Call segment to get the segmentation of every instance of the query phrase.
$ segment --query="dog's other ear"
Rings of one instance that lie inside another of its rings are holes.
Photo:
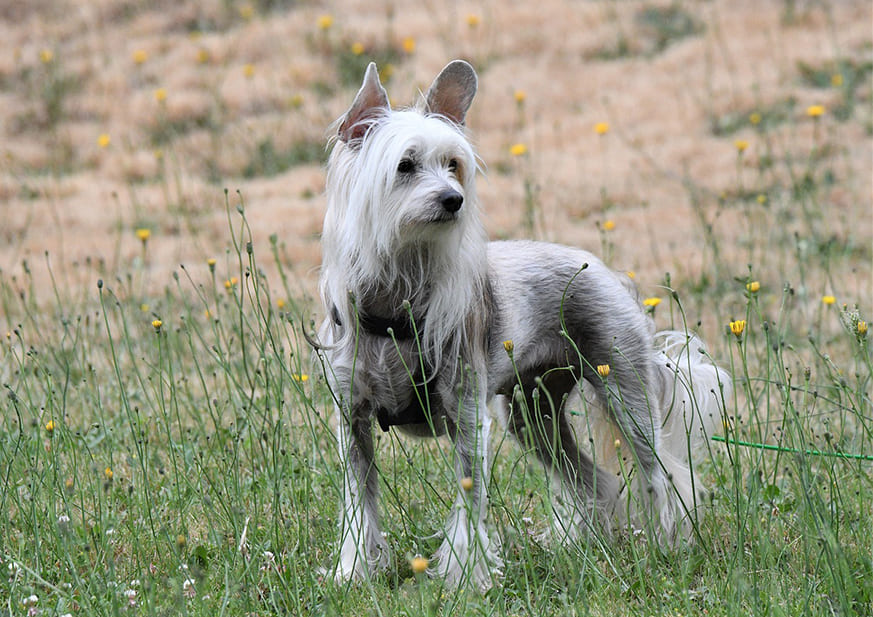
[[[391,109],[387,93],[380,83],[376,64],[371,61],[366,70],[362,85],[355,98],[350,108],[346,113],[339,127],[338,132],[339,139],[347,143],[351,141],[361,139],[369,127],[370,121],[382,113]]]
[[[474,69],[470,64],[462,60],[455,60],[447,65],[436,78],[426,94],[426,111],[430,113],[439,114],[460,125],[464,124],[467,112],[477,91],[478,79]]]

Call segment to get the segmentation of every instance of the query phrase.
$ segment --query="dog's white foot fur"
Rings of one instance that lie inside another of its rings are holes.
[[[447,523],[446,536],[433,558],[435,565],[428,574],[443,578],[448,586],[454,588],[459,586],[466,577],[482,592],[491,588],[502,574],[503,562],[499,554],[500,548],[498,542],[490,536],[483,522],[475,525],[470,521],[466,507],[457,504]]]
[[[391,563],[391,552],[385,539],[378,531],[369,528],[362,530],[354,531],[350,529],[343,534],[343,539],[338,562],[334,574],[334,580],[338,583],[365,578],[373,573],[387,569]]]

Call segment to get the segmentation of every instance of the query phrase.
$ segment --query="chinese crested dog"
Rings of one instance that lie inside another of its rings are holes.
[[[699,340],[682,332],[658,333],[640,304],[633,283],[584,250],[533,241],[488,242],[481,222],[475,186],[478,159],[464,132],[465,117],[477,88],[477,75],[468,63],[458,60],[447,65],[413,109],[392,110],[374,64],[370,64],[352,106],[340,120],[327,171],[327,207],[323,232],[323,264],[320,287],[326,313],[317,344],[337,407],[339,448],[344,469],[340,556],[334,573],[337,581],[361,577],[391,564],[390,551],[379,525],[372,420],[387,432],[391,426],[415,436],[450,436],[458,493],[430,572],[454,586],[467,577],[481,589],[488,588],[502,567],[499,545],[485,524],[490,417],[486,405],[499,399],[501,424],[536,454],[558,487],[555,500],[571,507],[568,537],[585,536],[592,528],[607,532],[617,524],[649,529],[656,540],[668,546],[690,536],[700,491],[690,471],[691,454],[699,450],[708,430],[721,423],[721,385],[728,375],[709,361]],[[578,439],[565,407],[569,395],[585,390],[591,439]]]

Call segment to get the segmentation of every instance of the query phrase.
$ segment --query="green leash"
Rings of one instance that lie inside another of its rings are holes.
[[[851,454],[839,452],[825,452],[814,450],[802,450],[791,448],[787,448],[775,445],[747,442],[739,440],[729,440],[719,435],[711,436],[712,441],[722,442],[728,444],[754,448],[766,450],[770,450],[797,454],[801,453],[812,456],[827,457],[833,457],[845,459],[853,459],[858,460],[873,461],[873,455],[855,454]]]

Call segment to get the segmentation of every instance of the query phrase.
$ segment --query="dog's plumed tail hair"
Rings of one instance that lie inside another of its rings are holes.
[[[729,373],[712,362],[704,343],[695,335],[679,331],[662,331],[655,334],[655,347],[659,404],[661,412],[661,449],[686,463],[700,460],[709,450],[709,438],[722,427],[723,409],[730,391],[727,386],[730,382]]]

